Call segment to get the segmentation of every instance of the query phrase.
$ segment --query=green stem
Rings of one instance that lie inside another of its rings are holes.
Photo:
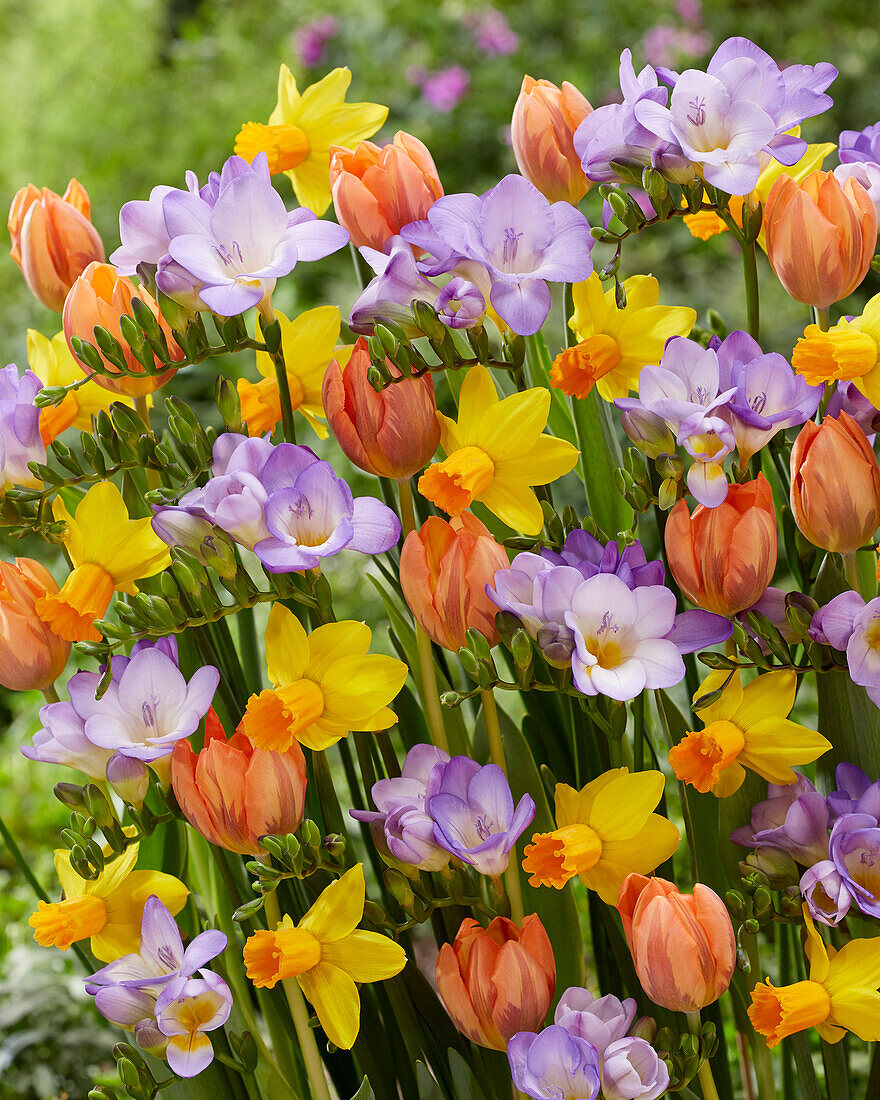
[[[759,292],[757,268],[756,246],[754,241],[748,244],[741,242],[743,270],[743,275],[746,293],[747,325],[749,334],[757,341],[759,340],[760,321],[759,306]]]
[[[141,395],[134,398],[134,406],[136,411],[143,421],[145,425],[147,433],[151,433],[150,408],[145,395]],[[147,485],[150,490],[160,487],[160,475],[158,470],[148,466],[146,470]]]
[[[698,1074],[698,1078],[702,1089],[704,1100],[719,1100],[718,1092],[714,1080],[709,1059],[705,1058],[701,1062]],[[702,1022],[699,1012],[687,1013],[690,1030],[700,1044],[702,1040]]]
[[[775,1100],[776,1095],[772,1060],[770,1052],[762,1038],[758,1035],[753,1050],[755,1070],[760,1100]],[[754,980],[753,987],[760,982],[762,973],[758,946],[756,937],[743,934],[741,939],[750,963],[750,972]]]
[[[42,693],[47,703],[50,704],[60,701],[60,697],[54,684],[42,690]]]
[[[481,696],[491,760],[507,774],[507,770],[497,707],[492,689],[481,690]],[[524,916],[524,909],[517,854],[514,846],[504,877],[506,890],[510,904],[512,920],[521,926]]]
[[[857,551],[850,553],[842,554],[846,579],[851,589],[855,592],[861,595],[861,589],[858,562]]]
[[[830,326],[830,307],[813,307],[814,323],[824,332],[829,330]]]
[[[791,1035],[791,1043],[797,1070],[799,1084],[803,1100],[822,1100],[822,1095],[817,1079],[810,1049],[809,1035],[808,1031],[801,1031]]]
[[[283,352],[283,344],[279,344],[278,349],[274,352],[269,352],[275,371],[276,381],[278,387],[282,418],[282,428],[285,441],[289,443],[296,443],[296,433],[293,407],[286,365]],[[261,316],[267,325],[276,322],[276,317],[271,303],[271,299],[267,297],[260,303],[259,308]]]

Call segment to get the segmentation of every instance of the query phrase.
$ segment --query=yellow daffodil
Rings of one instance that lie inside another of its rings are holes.
[[[74,519],[58,495],[53,502],[54,520],[66,522],[66,530],[62,540],[74,568],[58,593],[38,598],[35,605],[38,616],[61,637],[70,641],[99,641],[101,636],[92,623],[106,612],[115,590],[131,595],[137,594],[136,579],[152,576],[170,565],[169,547],[152,531],[150,517],[131,520],[120,491],[111,482],[102,482],[92,486],[80,501]]]
[[[300,94],[293,76],[287,65],[281,65],[278,86],[278,100],[267,125],[250,122],[244,124],[236,139],[234,152],[251,163],[259,152],[266,152],[271,174],[284,172],[290,179],[299,203],[321,217],[332,202],[329,175],[330,146],[342,146],[352,148],[375,133],[384,124],[389,108],[375,103],[345,103],[345,96],[351,80],[349,68],[337,68]]]
[[[813,385],[841,380],[851,380],[873,405],[880,402],[880,293],[869,300],[861,314],[850,321],[842,318],[825,333],[815,324],[808,325],[793,351],[792,362],[794,369]]]
[[[43,443],[47,445],[70,426],[83,431],[92,431],[92,417],[103,411],[109,411],[111,404],[117,401],[133,408],[133,399],[108,391],[91,380],[67,393],[59,405],[42,408],[40,415],[40,431]],[[66,386],[86,378],[86,373],[70,352],[63,331],[50,340],[37,331],[30,328],[27,332],[27,355],[29,367],[46,387]]]
[[[785,1037],[813,1026],[827,1043],[838,1043],[848,1031],[867,1042],[880,1040],[880,939],[852,939],[839,951],[825,945],[814,925],[805,905],[803,910],[807,934],[806,953],[810,963],[810,979],[776,988],[768,979],[754,987],[748,1015],[755,1030],[766,1038],[767,1046],[772,1049]]]
[[[447,457],[441,462],[432,464],[421,477],[418,484],[420,493],[450,515],[459,516],[477,500],[511,528],[528,535],[538,534],[543,524],[543,515],[538,499],[529,486],[549,483],[573,469],[579,453],[569,442],[543,434],[550,408],[551,395],[547,389],[533,388],[500,400],[489,371],[481,365],[470,368],[460,390],[458,422],[438,413],[442,445]]]
[[[408,672],[406,664],[386,655],[368,653],[372,631],[362,622],[344,621],[322,625],[307,635],[296,616],[280,604],[272,605],[265,636],[268,675],[275,688],[250,697],[241,727],[256,748],[284,752],[297,741],[311,749],[324,750],[354,730],[373,731],[389,728],[398,719],[388,706],[402,688]]]
[[[291,321],[281,312],[276,313],[281,328],[283,353],[293,409],[300,412],[321,440],[327,437],[327,428],[317,418],[324,416],[322,401],[322,380],[329,364],[334,358],[343,366],[350,358],[352,346],[336,346],[340,328],[340,312],[336,306],[323,306],[304,312]],[[249,435],[256,436],[272,431],[281,418],[281,406],[274,365],[268,353],[258,351],[255,364],[263,380],[255,383],[240,378],[237,383],[242,419],[247,426]]]
[[[401,946],[382,934],[357,929],[365,905],[365,888],[362,864],[357,864],[324,890],[300,922],[296,926],[287,914],[274,929],[256,931],[244,945],[244,960],[247,974],[255,986],[272,988],[278,981],[295,977],[315,1010],[321,1025],[331,1042],[341,1049],[350,1049],[359,1033],[360,1003],[356,982],[373,982],[387,979],[399,973],[406,965],[406,954]]]
[[[55,850],[55,869],[64,894],[64,901],[50,903],[39,901],[37,910],[29,919],[37,944],[66,950],[75,942],[90,938],[92,953],[104,963],[139,950],[143,910],[149,896],[156,896],[174,916],[183,908],[189,893],[188,888],[175,877],[158,871],[134,869],[138,856],[138,844],[132,844],[119,856],[108,863],[95,880],[83,879],[72,867],[68,849]]]
[[[786,719],[794,704],[797,687],[795,672],[784,670],[761,674],[743,688],[739,672],[735,673],[716,701],[700,709],[701,720],[706,724],[704,730],[688,733],[669,753],[669,761],[678,779],[703,793],[711,791],[718,797],[727,797],[739,789],[745,778],[745,768],[750,769],[771,783],[785,785],[796,782],[798,777],[790,765],[812,762],[832,747],[830,742],[819,733]],[[709,673],[694,697],[695,701],[710,692],[721,688],[730,673],[724,671]]]
[[[576,875],[587,888],[596,891],[605,904],[616,905],[623,880],[631,873],[647,874],[672,855],[678,845],[679,831],[672,822],[653,812],[662,797],[665,779],[659,771],[629,772],[627,768],[608,770],[579,791],[565,784],[557,784],[555,795],[557,829],[553,832],[534,835],[525,850],[522,867],[530,876],[531,886],[551,886],[560,889]]]
[[[604,293],[599,275],[594,272],[589,279],[573,286],[574,313],[569,324],[580,343],[559,353],[552,365],[550,375],[551,385],[572,397],[586,398],[595,384],[600,395],[607,401],[625,397],[638,386],[638,377],[643,366],[660,362],[666,340],[674,336],[688,336],[695,322],[697,313],[689,307],[672,307],[659,305],[659,285],[655,277],[638,275],[625,280],[626,306],[621,310],[616,305],[614,287]]]
[[[750,197],[750,202],[765,204],[775,182],[783,175],[790,175],[798,184],[813,172],[821,169],[825,158],[835,150],[836,146],[832,143],[808,145],[803,157],[794,165],[787,166],[772,158],[760,174],[755,188]],[[702,211],[696,214],[685,215],[683,221],[694,237],[704,241],[729,229],[727,225],[714,211]],[[728,207],[738,225],[742,220],[743,197],[732,196]],[[762,249],[766,249],[765,235],[763,226],[756,241]],[[788,132],[794,136],[800,136],[800,128],[796,127]]]

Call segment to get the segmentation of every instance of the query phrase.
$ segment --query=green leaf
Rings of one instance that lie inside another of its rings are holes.
[[[352,1100],[375,1100],[375,1095],[368,1078],[365,1076],[360,1087],[351,1099]]]
[[[615,481],[616,470],[623,465],[622,452],[611,417],[610,408],[595,389],[584,399],[571,399],[578,446],[581,453],[581,476],[584,483],[590,513],[600,528],[613,538],[618,532],[631,529],[633,520],[633,512],[617,488]]]
[[[576,427],[565,398],[561,391],[550,385],[550,370],[552,361],[541,333],[526,338],[526,367],[529,379],[533,387],[540,387],[548,389],[551,395],[551,402],[548,420],[548,426],[551,434],[576,444]]]

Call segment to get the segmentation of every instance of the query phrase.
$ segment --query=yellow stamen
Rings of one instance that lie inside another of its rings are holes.
[[[302,163],[310,153],[310,145],[309,138],[303,130],[297,126],[282,124],[270,125],[248,122],[243,126],[236,139],[234,149],[235,153],[251,163],[260,152],[266,152],[270,174],[275,174],[292,170]]]
[[[442,462],[431,465],[420,478],[418,488],[423,495],[451,516],[460,516],[493,481],[495,473],[494,463],[487,453],[478,447],[469,445],[455,451]]]
[[[748,1015],[755,1030],[766,1037],[768,1047],[772,1049],[785,1037],[822,1023],[827,1019],[831,1011],[830,996],[822,985],[813,981],[803,981],[786,986],[776,988],[767,980],[756,986],[752,993],[752,1003],[748,1010]]]
[[[86,894],[55,903],[38,902],[38,910],[31,915],[28,923],[34,930],[34,940],[43,947],[55,946],[62,950],[68,950],[72,943],[89,938],[101,932],[107,921],[106,905],[102,898]]]
[[[522,867],[530,876],[530,886],[550,886],[560,889],[572,878],[585,873],[597,864],[602,855],[602,843],[597,833],[587,824],[575,823],[545,834],[535,834],[530,845],[525,847]]]
[[[815,385],[827,381],[848,380],[866,375],[878,362],[878,346],[875,340],[867,333],[851,327],[842,328],[837,331],[824,332],[816,325],[810,325],[805,330],[804,335],[795,346],[792,357],[792,366],[808,383]]]
[[[102,566],[85,562],[74,569],[58,593],[41,597],[35,603],[36,614],[60,637],[71,642],[82,641],[99,641],[101,636],[93,624],[94,620],[102,618],[110,604],[115,587],[112,577]]]
[[[742,730],[730,721],[715,721],[701,731],[689,732],[680,743],[669,750],[669,761],[677,778],[703,793],[709,792],[716,784],[722,771],[734,763],[744,747],[745,740]]]
[[[298,735],[320,718],[324,711],[324,696],[320,687],[313,681],[303,678],[274,690],[266,690],[250,697],[241,724],[242,731],[251,741],[255,748],[271,751],[284,752],[292,746]]]
[[[597,381],[612,371],[622,359],[621,349],[613,338],[602,332],[589,337],[574,347],[562,350],[553,362],[550,373],[551,385],[570,396],[584,398],[588,395]]]
[[[256,987],[273,988],[278,981],[304,973],[317,965],[321,957],[321,944],[309,931],[299,928],[282,926],[274,931],[261,930],[253,934],[244,945],[244,959],[247,975]]]

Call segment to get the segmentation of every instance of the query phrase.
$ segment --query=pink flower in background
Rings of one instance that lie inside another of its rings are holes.
[[[519,36],[513,31],[504,15],[496,9],[489,8],[482,11],[470,13],[462,19],[463,25],[471,29],[474,35],[474,44],[487,56],[505,56],[514,53],[519,45]]]
[[[667,24],[658,24],[647,31],[642,41],[641,48],[648,63],[654,66],[673,66],[682,60],[699,57],[708,51],[711,41],[710,37],[706,32],[680,29]]]
[[[422,99],[439,111],[445,113],[452,111],[467,92],[470,82],[470,75],[465,69],[458,65],[452,65],[427,77],[422,85],[421,91]]]
[[[700,0],[676,0],[675,10],[679,17],[687,23],[698,25],[702,22],[702,5]]]
[[[306,67],[314,67],[323,63],[326,58],[326,45],[333,38],[337,36],[341,29],[339,21],[331,15],[326,15],[307,24],[300,28],[295,37],[297,55],[301,64]]]

